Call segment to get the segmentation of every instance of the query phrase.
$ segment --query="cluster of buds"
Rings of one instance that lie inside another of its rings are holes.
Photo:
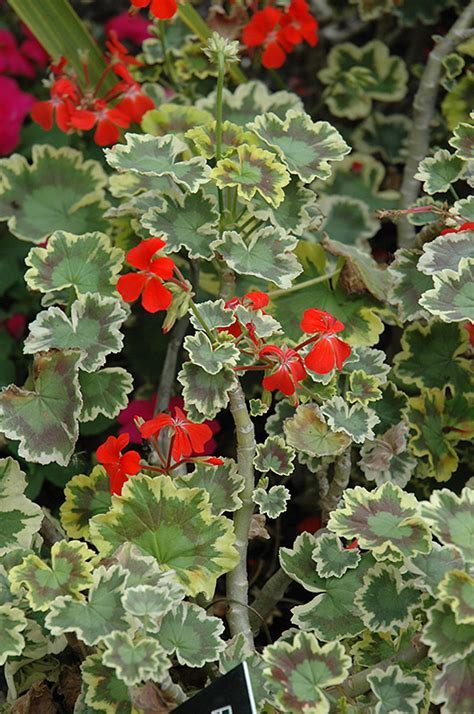
[[[145,112],[154,108],[154,101],[144,93],[139,83],[134,80],[129,67],[141,65],[140,61],[129,54],[127,48],[118,41],[116,34],[112,31],[106,43],[107,51],[107,65],[95,84],[91,82],[87,55],[82,58],[82,76],[78,77],[76,72],[68,65],[67,60],[63,58],[56,64],[51,65],[51,76],[49,82],[50,100],[37,102],[32,109],[32,117],[44,130],[50,130],[54,122],[62,132],[87,131],[94,129],[94,142],[101,147],[115,144],[119,140],[121,130],[126,129],[134,122],[139,123]],[[110,83],[110,76],[115,80]]]

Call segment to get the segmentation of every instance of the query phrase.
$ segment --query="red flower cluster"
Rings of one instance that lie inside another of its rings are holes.
[[[469,231],[474,231],[474,222],[466,222],[457,228],[449,228],[443,229],[440,233],[440,235],[445,235],[451,233],[458,233],[464,231],[471,230]]]
[[[141,458],[139,453],[133,450],[122,454],[122,450],[129,444],[130,438],[128,434],[123,433],[116,437],[111,436],[96,450],[97,461],[102,464],[109,476],[111,493],[121,495],[122,489],[129,476],[136,475],[142,468],[160,473],[169,473],[177,466],[183,463],[203,462],[212,465],[223,465],[222,459],[216,457],[194,456],[205,452],[207,443],[212,440],[213,432],[208,423],[197,424],[188,419],[186,415],[179,407],[175,407],[173,416],[169,414],[159,414],[150,420],[141,423],[137,420],[142,437],[151,441],[160,463],[158,467],[147,464],[141,465]],[[163,429],[167,429],[170,437],[168,453],[164,455],[158,443],[158,437]]]
[[[305,41],[311,46],[315,46],[318,41],[318,24],[311,14],[306,0],[291,0],[289,7],[284,11],[269,4],[262,10],[256,12],[243,30],[242,41],[248,48],[263,47],[262,63],[265,68],[279,68],[284,64],[287,54],[291,53],[295,47]]]
[[[225,303],[225,308],[235,310],[237,306],[241,305],[250,310],[255,312],[260,310],[265,314],[264,308],[268,305],[269,297],[264,293],[256,291],[248,293],[241,298],[235,297]],[[237,338],[241,336],[243,331],[244,326],[252,340],[254,337],[254,330],[253,323],[249,322],[243,326],[236,317],[233,324],[224,328],[220,328],[220,331],[225,331]]]
[[[303,318],[300,325],[303,332],[310,334],[316,334],[317,338],[311,338],[303,344],[308,344],[315,340],[313,347],[304,359],[305,365],[311,370],[321,375],[331,372],[336,367],[339,371],[351,352],[350,346],[335,335],[344,329],[344,325],[327,312],[315,309],[310,309],[305,311]]]
[[[156,255],[166,243],[158,238],[151,238],[143,241],[138,245],[127,252],[126,260],[129,264],[138,269],[139,273],[129,273],[120,277],[117,283],[117,289],[125,302],[132,303],[142,294],[142,305],[147,312],[154,313],[168,308],[172,301],[172,292],[164,286],[163,281],[171,278],[175,267],[172,258]]]
[[[170,19],[177,13],[177,4],[176,0],[131,0],[132,6],[138,9],[144,8],[150,6],[151,13],[160,20]]]
[[[128,128],[132,122],[140,122],[144,113],[154,107],[154,101],[142,92],[141,86],[134,80],[127,67],[140,64],[140,62],[128,54],[128,50],[118,40],[116,34],[112,31],[106,44],[108,52],[108,64],[95,86],[91,86],[87,61],[83,63],[84,82],[79,82],[77,77],[70,71],[64,58],[56,65],[51,65],[52,77],[49,100],[39,102],[34,106],[31,114],[33,119],[45,130],[50,130],[55,120],[58,127],[65,132],[95,129],[93,141],[100,146],[108,146],[116,143],[120,137],[120,130]],[[114,85],[101,96],[100,93],[106,79],[112,72],[117,77]]]

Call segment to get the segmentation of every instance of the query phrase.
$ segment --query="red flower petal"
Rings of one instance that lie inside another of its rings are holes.
[[[121,457],[120,462],[121,467],[125,473],[129,475],[133,475],[137,474],[140,470],[140,463],[141,457],[139,453],[133,450],[127,452]]]
[[[132,5],[139,8],[143,8],[146,7],[150,4],[151,0],[131,0]]]
[[[121,296],[125,302],[130,303],[134,302],[138,298],[142,291],[147,280],[147,276],[142,273],[129,273],[119,277],[116,287]]]
[[[327,374],[335,367],[335,356],[331,338],[323,338],[317,342],[306,356],[304,360],[306,366],[310,369],[318,374]]]
[[[149,277],[145,285],[142,296],[142,307],[148,312],[155,313],[161,310],[166,310],[172,302],[172,294],[162,283],[159,278]]]
[[[94,137],[94,142],[99,146],[106,146],[116,144],[120,138],[120,134],[119,130],[112,122],[107,119],[102,119],[98,122]]]
[[[167,257],[161,257],[152,261],[149,270],[155,275],[159,277],[164,280],[171,278],[173,274],[174,270],[174,262],[171,258]]]
[[[300,324],[301,329],[306,333],[320,333],[325,334],[339,332],[344,329],[344,324],[328,313],[317,309],[312,308],[305,311]]]
[[[152,14],[156,17],[163,20],[166,19],[171,19],[175,14],[177,10],[177,5],[175,0],[152,0],[150,9]]]
[[[189,423],[187,429],[194,452],[199,453],[204,453],[206,443],[212,438],[212,430],[206,423],[199,424]]]
[[[344,363],[351,353],[351,349],[349,345],[343,341],[336,337],[331,339],[334,352],[336,365],[337,369],[341,370]]]
[[[287,396],[289,396],[295,393],[295,385],[293,380],[288,372],[284,367],[280,367],[277,371],[272,374],[266,376],[263,380],[262,384],[264,388],[270,391],[277,389]]]
[[[150,268],[152,259],[159,250],[165,246],[165,242],[159,238],[152,238],[141,241],[140,244],[128,251],[126,258],[127,262],[134,267],[139,269],[148,271]]]
[[[265,68],[270,69],[277,69],[281,67],[284,63],[286,59],[286,54],[279,44],[275,42],[270,42],[267,46],[262,56],[262,64]]]
[[[86,110],[74,109],[71,115],[71,125],[78,129],[83,130],[89,130],[93,128],[96,122],[97,118],[96,114],[94,112]]]
[[[51,130],[53,123],[54,108],[52,100],[38,102],[34,105],[31,111],[31,116],[34,121],[40,125],[43,129],[47,131]]]
[[[144,423],[140,428],[140,432],[143,438],[147,439],[154,435],[158,435],[161,430],[166,427],[174,424],[173,418],[169,415],[165,414],[160,414],[152,419]]]

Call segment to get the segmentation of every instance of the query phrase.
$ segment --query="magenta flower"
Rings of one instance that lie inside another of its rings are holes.
[[[139,14],[132,15],[125,11],[108,20],[105,24],[105,30],[108,35],[111,31],[115,31],[119,40],[128,40],[134,44],[141,45],[143,41],[151,36],[149,29],[150,23],[146,18]]]
[[[16,76],[24,76],[30,78],[34,77],[35,73],[34,67],[30,63],[27,58],[23,55],[17,45],[16,39],[12,33],[5,29],[0,29],[0,73]]]
[[[16,80],[0,75],[0,155],[3,156],[9,155],[16,147],[20,139],[20,130],[24,120],[35,102],[35,98],[31,95],[20,90]]]

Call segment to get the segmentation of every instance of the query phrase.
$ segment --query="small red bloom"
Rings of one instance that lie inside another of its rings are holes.
[[[273,345],[267,345],[260,350],[259,357],[269,363],[270,372],[263,380],[263,387],[270,391],[277,389],[287,396],[294,395],[298,382],[302,380],[306,377],[306,371],[301,357],[296,351],[286,346],[280,347]]]
[[[363,168],[363,164],[362,163],[358,161],[354,161],[351,165],[351,168],[352,172],[356,173],[356,174],[361,172]]]
[[[11,316],[5,320],[5,326],[8,333],[17,340],[20,340],[24,333],[26,327],[27,321],[26,315],[20,313],[16,313]]]
[[[253,47],[262,46],[264,50],[262,57],[262,65],[269,69],[276,69],[281,67],[284,63],[286,59],[286,53],[292,50],[292,46],[284,37],[279,34],[280,24],[284,14],[279,10],[271,6],[267,6],[262,10],[256,12],[243,30],[242,39],[243,43],[248,47]]]
[[[241,298],[235,297],[225,303],[225,307],[235,310],[238,305],[241,305],[252,311],[263,310],[268,305],[269,299],[268,295],[262,292],[257,291],[253,291],[246,294]],[[242,334],[242,324],[236,319],[232,325],[224,328],[219,328],[219,331],[225,331],[237,338]],[[253,328],[252,323],[246,323],[246,328],[252,336]]]
[[[140,428],[140,432],[145,439],[149,438],[153,435],[158,435],[163,428],[170,428],[172,440],[171,445],[171,455],[175,461],[179,461],[183,456],[188,457],[195,453],[203,453],[207,442],[212,438],[212,429],[206,424],[196,424],[190,421],[179,407],[175,407],[175,417],[168,414],[160,414],[151,420],[144,423]]]
[[[338,320],[327,312],[315,309],[310,309],[305,311],[300,325],[303,332],[310,334],[317,333],[319,337],[310,351],[306,356],[304,360],[306,366],[318,374],[326,374],[336,367],[340,370],[352,351],[349,345],[335,335],[344,329],[344,325]]]
[[[147,312],[154,313],[168,308],[172,301],[172,293],[163,285],[163,281],[172,277],[174,266],[173,259],[166,257],[155,257],[158,252],[166,243],[158,238],[152,238],[143,241],[137,246],[128,251],[126,259],[129,264],[138,269],[139,273],[129,273],[120,277],[117,283],[117,289],[124,301],[130,303],[135,301],[142,293],[142,305]]]
[[[137,474],[140,470],[140,454],[135,451],[130,451],[124,454],[121,453],[122,449],[129,444],[129,436],[126,434],[121,434],[118,438],[111,436],[97,449],[96,453],[97,459],[104,467],[109,477],[111,493],[121,495],[122,490],[124,483],[128,480],[128,476]]]
[[[60,130],[67,133],[71,128],[71,114],[74,109],[74,105],[79,99],[78,89],[72,81],[66,78],[59,78],[53,84],[51,88],[51,100],[37,102],[33,107],[31,113],[32,119],[40,125],[44,130],[48,131],[52,128],[54,119]]]
[[[469,231],[474,231],[474,222],[466,222],[457,228],[449,228],[443,229],[440,233],[440,235],[445,235],[451,233],[458,233],[464,231],[471,230]]]
[[[153,15],[159,19],[171,19],[176,14],[177,8],[177,4],[176,0],[131,0],[133,6],[137,8],[144,8],[150,6],[150,10]]]
[[[469,335],[469,339],[471,347],[474,347],[474,323],[472,322],[465,322],[464,327],[468,333]]]
[[[321,520],[319,516],[308,516],[298,523],[296,529],[298,533],[308,532],[310,533],[314,533],[320,529],[322,525]]]
[[[346,546],[345,547],[346,550],[351,550],[355,549],[359,547],[358,540],[355,538],[351,543]]]
[[[99,146],[106,146],[114,144],[118,141],[120,134],[119,128],[128,128],[131,119],[117,108],[109,108],[104,100],[95,100],[94,106],[92,110],[82,109],[73,109],[71,113],[71,125],[75,128],[85,130],[89,130],[96,126],[94,137],[95,143]]]
[[[154,102],[150,97],[143,93],[139,84],[135,82],[125,86],[122,95],[122,99],[116,104],[116,109],[130,118],[132,122],[140,123],[145,113],[155,107]]]
[[[201,461],[204,463],[216,466],[221,465],[225,464],[224,463],[223,459],[216,457],[209,457]]]
[[[318,27],[318,23],[313,17],[310,12],[308,4],[305,0],[292,0],[288,9],[281,21],[282,27],[282,34],[286,41],[294,45],[299,44],[305,40],[311,47],[315,47],[319,39],[317,33]]]

